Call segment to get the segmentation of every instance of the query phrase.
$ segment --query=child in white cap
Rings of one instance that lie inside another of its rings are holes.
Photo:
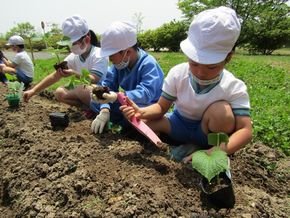
[[[94,108],[95,111],[100,111],[100,113],[93,122],[91,126],[92,131],[96,133],[102,133],[105,126],[110,119],[110,113],[111,115],[111,120],[115,125],[116,123],[126,127],[127,121],[123,116],[119,109],[120,105],[117,100],[117,92],[121,89],[124,94],[136,102],[137,105],[142,106],[146,106],[155,103],[160,98],[164,75],[161,68],[153,56],[149,55],[143,50],[137,46],[137,34],[135,26],[129,23],[117,21],[110,25],[101,36],[101,44],[100,57],[109,57],[109,60],[114,64],[109,68],[107,76],[102,85],[107,87],[111,90],[110,94],[103,94],[105,100],[94,98],[97,103],[92,102],[91,108]]]
[[[71,76],[73,75],[80,76],[82,69],[87,69],[90,73],[89,77],[90,77],[92,83],[99,84],[106,75],[108,64],[108,59],[97,56],[99,52],[98,42],[95,34],[91,29],[90,31],[86,21],[80,15],[75,15],[65,19],[62,25],[62,30],[64,35],[70,38],[72,45],[70,49],[72,53],[64,59],[67,61],[68,69],[62,69],[60,68],[46,77],[39,83],[30,90],[24,92],[24,100],[27,101],[36,93],[59,81],[61,78]],[[78,106],[85,105],[89,106],[90,102],[90,87],[81,85],[73,89],[69,90],[63,87],[56,88],[55,95],[58,101],[74,106]]]
[[[15,36],[10,37],[7,44],[8,46],[12,47],[12,50],[17,53],[16,54],[12,61],[9,61],[5,56],[1,55],[0,64],[0,76],[5,83],[7,80],[5,76],[5,72],[6,73],[13,75],[17,75],[16,76],[19,81],[24,83],[25,87],[28,87],[31,82],[33,81],[34,71],[34,67],[31,59],[27,53],[24,49],[24,40],[21,36],[17,35],[13,35]]]
[[[131,106],[120,106],[124,114],[129,119],[134,113],[137,117],[148,120],[148,125],[155,131],[167,134],[172,138],[183,143],[188,143],[200,146],[203,149],[210,149],[207,140],[207,134],[211,132],[223,132],[230,135],[229,141],[228,145],[222,144],[220,148],[230,154],[238,150],[251,141],[252,137],[252,128],[250,116],[250,107],[249,98],[246,85],[223,67],[230,61],[232,55],[232,51],[240,33],[240,24],[238,19],[234,10],[226,7],[219,7],[214,9],[206,10],[195,16],[189,28],[187,39],[181,42],[181,49],[188,58],[188,62],[177,65],[170,70],[165,80],[162,90],[162,95],[157,103],[147,107],[140,108],[135,105]],[[181,162],[182,158],[186,162],[191,160],[191,153],[195,151],[196,146],[181,146],[179,147],[186,150],[182,152],[173,152],[173,157]],[[166,114],[173,103],[174,105],[174,111],[170,113]],[[174,157],[175,154],[179,155]]]

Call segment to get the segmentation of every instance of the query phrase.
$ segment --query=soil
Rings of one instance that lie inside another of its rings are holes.
[[[95,96],[96,95],[97,98],[100,99],[104,100],[103,95],[105,93],[109,93],[109,88],[105,86],[97,86],[93,88],[92,92]]]
[[[67,61],[63,61],[59,63],[57,65],[57,62],[54,66],[55,70],[58,70],[59,68],[63,70],[69,69],[68,68]]]
[[[201,197],[200,182],[201,176],[187,165],[170,161],[166,154],[150,147],[144,138],[135,139],[126,135],[114,134],[109,132],[99,135],[92,134],[90,130],[91,120],[84,119],[78,109],[56,102],[50,93],[43,93],[30,99],[29,103],[22,103],[18,109],[10,109],[5,98],[7,88],[0,84],[0,196],[0,210],[1,218],[12,217],[241,217],[245,218],[256,217],[289,217],[290,212],[289,191],[289,174],[290,164],[289,157],[260,143],[252,143],[231,157],[231,170],[236,200],[234,209],[218,209]],[[49,114],[56,111],[69,113],[70,122],[67,128],[59,130],[53,130],[49,120]]]

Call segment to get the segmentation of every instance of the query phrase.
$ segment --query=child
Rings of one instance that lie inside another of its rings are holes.
[[[97,99],[96,96],[94,98],[98,104],[92,102],[91,106],[95,111],[100,112],[99,114],[93,122],[91,128],[94,133],[102,133],[105,126],[110,120],[115,124],[126,126],[127,121],[123,116],[119,109],[120,105],[117,100],[117,93],[120,87],[123,90],[124,94],[136,102],[140,106],[147,106],[156,102],[160,98],[164,74],[154,57],[153,57],[137,46],[137,32],[135,27],[131,23],[117,21],[110,25],[101,36],[101,45],[100,56],[104,57],[108,56],[113,65],[109,68],[107,76],[102,85],[107,87],[111,90],[110,94],[104,94],[103,96],[106,100]],[[110,102],[112,104],[106,104]]]
[[[19,81],[24,83],[25,87],[28,87],[29,85],[33,80],[34,73],[34,69],[33,64],[30,58],[24,49],[24,40],[21,36],[15,35],[11,37],[10,37],[8,41],[7,45],[12,47],[12,50],[17,53],[16,54],[12,61],[10,61],[3,55],[1,55],[0,66],[0,76],[3,82],[6,82],[7,80],[5,76],[5,73],[11,74],[16,76]]]
[[[57,82],[62,78],[74,75],[80,76],[82,69],[89,69],[91,82],[96,84],[100,83],[107,73],[108,62],[107,58],[100,58],[96,56],[99,52],[98,42],[94,32],[90,30],[86,21],[80,15],[75,15],[70,17],[69,17],[63,22],[62,27],[63,34],[68,37],[72,43],[71,50],[72,53],[65,58],[68,64],[68,69],[62,69],[60,68],[46,77],[39,83],[31,89],[25,92],[24,93],[24,100],[27,101],[35,94]],[[88,86],[81,85],[69,90],[64,87],[57,88],[55,92],[55,96],[58,101],[74,106],[81,106],[85,105],[89,108],[90,100],[90,87]]]
[[[180,45],[183,52],[188,58],[188,62],[177,65],[170,70],[163,85],[162,95],[157,103],[144,108],[139,108],[134,104],[131,106],[121,106],[120,109],[128,119],[135,114],[139,118],[146,119],[148,124],[154,131],[168,134],[171,138],[184,143],[189,143],[193,146],[182,146],[179,148],[186,149],[181,156],[173,157],[177,160],[187,162],[191,160],[191,154],[195,149],[195,145],[199,146],[203,149],[208,149],[207,134],[211,132],[223,132],[230,135],[229,142],[227,145],[221,143],[221,149],[231,154],[237,151],[251,141],[252,135],[252,128],[250,116],[250,109],[249,98],[245,84],[224,68],[230,60],[232,56],[232,51],[240,33],[240,24],[235,12],[231,9],[226,7],[220,7],[204,11],[196,15],[189,28],[188,37]],[[165,115],[173,103],[175,107],[173,112]],[[172,154],[180,155],[180,152],[173,152]]]

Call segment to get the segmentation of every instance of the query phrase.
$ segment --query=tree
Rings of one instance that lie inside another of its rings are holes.
[[[266,34],[268,40],[270,35],[274,40],[278,34],[273,34],[273,32],[279,33],[279,28],[284,27],[289,13],[289,8],[286,4],[287,0],[256,0],[258,1],[250,0],[200,0],[202,1],[194,0],[178,0],[178,6],[183,14],[185,19],[189,22],[193,19],[194,15],[203,10],[215,7],[222,6],[227,6],[234,9],[242,22],[241,34],[238,40],[237,45],[248,44],[253,40],[254,32],[257,31],[255,28],[261,28],[259,32],[263,29],[259,26],[266,23],[277,24],[271,27],[272,34]],[[276,47],[276,49],[283,44],[287,43],[284,41],[283,43],[279,43]],[[285,31],[283,34],[283,39],[285,39]],[[276,40],[272,41],[270,39],[272,45]],[[289,30],[289,26],[285,28]]]
[[[137,33],[141,33],[142,32],[142,28],[144,17],[141,12],[137,13],[134,13],[133,17],[132,19],[136,26]]]
[[[26,22],[27,23],[21,23],[17,24],[17,26],[12,28],[11,30],[6,33],[6,37],[7,39],[14,35],[19,35],[23,37],[24,38],[30,38],[34,36],[35,34],[35,28],[30,23]]]

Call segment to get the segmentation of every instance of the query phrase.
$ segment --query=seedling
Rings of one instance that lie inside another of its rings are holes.
[[[222,172],[226,172],[229,168],[228,163],[228,158],[226,152],[222,151],[219,146],[222,143],[228,144],[228,137],[226,134],[222,133],[209,133],[208,136],[208,144],[213,145],[215,146],[210,154],[206,151],[204,150],[200,150],[193,153],[192,158],[192,167],[198,171],[201,175],[205,177],[208,181],[210,183],[213,178],[217,176]]]
[[[8,82],[8,86],[9,92],[6,96],[6,98],[8,102],[11,107],[18,107],[19,105],[20,99],[21,99],[24,88],[24,83],[16,81],[12,82]]]
[[[89,76],[90,74],[88,70],[86,69],[82,69],[82,70],[81,74],[79,78],[78,79],[75,75],[70,77],[70,81],[66,84],[65,83],[65,88],[69,90],[75,88],[75,86],[80,85],[91,85],[91,81]]]

